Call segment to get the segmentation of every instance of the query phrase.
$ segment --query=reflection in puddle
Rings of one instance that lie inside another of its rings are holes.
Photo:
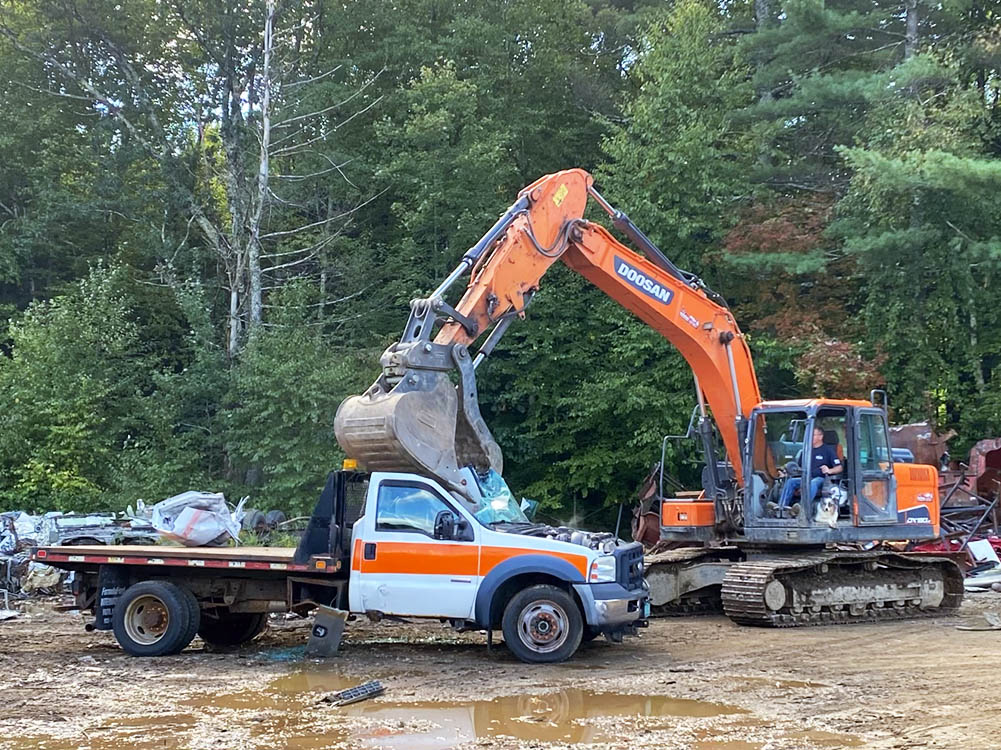
[[[504,736],[526,741],[577,743],[615,740],[616,728],[601,720],[617,717],[712,717],[741,712],[736,708],[718,704],[659,696],[642,696],[596,693],[575,688],[555,693],[503,697],[489,701],[477,701],[465,704],[428,702],[384,705],[374,702],[341,708],[340,713],[378,721],[381,726],[377,733],[364,730],[352,732],[352,736],[362,747],[407,750],[441,750],[482,737]],[[430,732],[421,728],[429,723],[436,726]],[[409,729],[416,723],[417,731]]]

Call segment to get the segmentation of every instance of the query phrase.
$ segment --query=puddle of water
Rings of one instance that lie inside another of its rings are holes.
[[[204,695],[182,701],[188,713],[110,719],[89,730],[90,742],[36,738],[36,750],[64,750],[81,747],[97,750],[125,747],[164,750],[186,746],[188,731],[206,717],[238,725],[266,747],[311,750],[341,746],[369,750],[447,750],[479,738],[506,737],[525,742],[613,742],[619,738],[622,717],[646,717],[649,729],[668,728],[679,718],[706,718],[745,713],[742,709],[722,704],[663,696],[626,695],[573,689],[539,695],[520,695],[468,702],[398,702],[372,700],[340,708],[318,703],[322,695],[352,687],[362,682],[326,669],[304,669],[276,678],[262,690],[245,690],[230,694]],[[706,745],[699,750],[756,750],[757,746]]]
[[[378,731],[352,731],[352,737],[363,747],[382,750],[442,750],[483,737],[507,736],[523,741],[577,743],[615,740],[617,735],[609,733],[602,720],[623,717],[713,717],[741,712],[737,708],[719,704],[660,696],[606,694],[576,689],[540,695],[507,696],[488,701],[476,701],[468,703],[427,702],[395,704],[365,703],[338,709],[343,715],[358,716],[379,722],[382,726]],[[434,724],[435,728],[429,731],[409,729],[413,725]]]

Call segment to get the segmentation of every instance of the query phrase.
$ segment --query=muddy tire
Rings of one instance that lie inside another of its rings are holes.
[[[181,588],[171,582],[155,581],[144,581],[129,587],[115,605],[112,627],[116,639],[124,651],[134,656],[159,656],[177,654],[189,644],[194,634],[191,628],[191,601]]]
[[[269,511],[265,515],[265,525],[269,530],[273,530],[277,529],[279,525],[287,521],[287,515],[281,510],[274,509]]]
[[[513,596],[505,608],[502,620],[502,627],[505,643],[515,656],[525,663],[553,663],[565,661],[575,653],[583,638],[584,626],[582,615],[575,601],[566,591],[551,585],[536,585],[524,589]]]
[[[267,613],[226,613],[217,618],[203,618],[197,633],[208,644],[218,647],[227,647],[238,646],[251,640],[261,633],[267,628],[268,620]]]
[[[190,644],[199,630],[201,621],[201,607],[194,593],[188,588],[180,585],[179,588],[184,595],[187,602],[190,617],[189,632],[186,636],[185,645]]]

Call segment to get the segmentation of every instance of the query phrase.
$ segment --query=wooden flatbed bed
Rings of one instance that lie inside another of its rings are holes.
[[[82,545],[78,546],[50,546],[35,548],[32,553],[33,560],[69,569],[99,565],[181,566],[185,567],[307,572],[313,574],[331,574],[339,571],[340,561],[321,556],[312,556],[307,563],[294,563],[295,549],[290,547],[196,547],[145,545]]]

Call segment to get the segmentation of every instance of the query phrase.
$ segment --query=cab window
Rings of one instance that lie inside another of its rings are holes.
[[[779,470],[789,461],[797,460],[804,446],[804,439],[807,416],[803,411],[773,411],[759,414],[755,426],[754,443],[753,470],[773,479],[779,476]]]
[[[869,413],[863,413],[859,419],[859,458],[862,471],[885,471],[889,469],[891,455],[885,425],[881,415]]]
[[[380,531],[408,531],[433,536],[435,519],[439,511],[448,510],[454,512],[438,495],[427,488],[413,485],[393,484],[384,483],[380,486],[377,500],[376,517],[376,529]]]
[[[843,466],[847,475],[848,469],[845,459],[847,440],[847,410],[839,407],[825,407],[818,410],[813,424],[823,432],[823,442],[832,448]]]

